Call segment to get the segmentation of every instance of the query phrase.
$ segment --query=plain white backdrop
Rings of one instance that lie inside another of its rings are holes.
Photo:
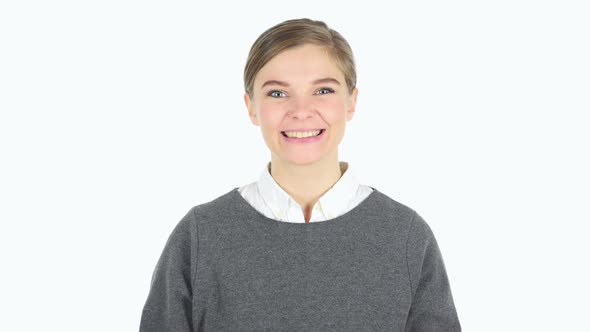
[[[359,93],[355,117],[348,124],[339,159],[350,162],[362,182],[417,210],[431,226],[442,250],[463,331],[589,331],[588,240],[589,207],[590,13],[584,1],[437,1],[403,2],[365,1],[217,2],[111,1],[3,1],[0,6],[0,238],[2,331],[136,331],[153,270],[170,231],[189,209],[256,179],[270,156],[259,129],[250,123],[243,101],[243,69],[250,46],[264,30],[287,19],[305,17],[322,20],[342,34],[352,46],[357,63]]]

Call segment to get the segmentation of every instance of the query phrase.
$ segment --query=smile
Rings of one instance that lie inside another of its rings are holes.
[[[293,143],[309,143],[316,142],[322,140],[326,131],[325,129],[320,129],[318,130],[314,130],[306,132],[289,132],[281,131],[281,135],[286,142]]]
[[[303,132],[292,132],[282,131],[281,133],[284,137],[297,138],[302,138],[318,136],[322,134],[325,129],[318,129],[320,130],[315,130]]]

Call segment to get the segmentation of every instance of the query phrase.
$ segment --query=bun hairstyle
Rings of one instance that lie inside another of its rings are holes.
[[[245,92],[249,94],[250,98],[253,98],[253,86],[257,73],[274,57],[285,50],[306,44],[312,44],[325,47],[328,54],[336,64],[344,75],[349,94],[351,94],[356,85],[356,69],[352,50],[350,46],[340,33],[330,28],[322,21],[313,20],[306,18],[288,20],[278,24],[268,29],[259,36],[251,47],[244,70],[244,84]]]

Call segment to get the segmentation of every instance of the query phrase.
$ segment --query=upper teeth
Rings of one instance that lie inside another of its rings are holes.
[[[322,130],[313,130],[315,131],[301,132],[293,132],[285,131],[285,134],[289,137],[303,138],[304,137],[317,136],[320,132]]]

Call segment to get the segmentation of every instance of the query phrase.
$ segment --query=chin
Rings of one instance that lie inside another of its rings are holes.
[[[325,156],[323,155],[317,155],[313,154],[315,155],[303,155],[289,156],[285,158],[288,162],[293,164],[300,165],[308,165],[313,164],[320,161]]]

